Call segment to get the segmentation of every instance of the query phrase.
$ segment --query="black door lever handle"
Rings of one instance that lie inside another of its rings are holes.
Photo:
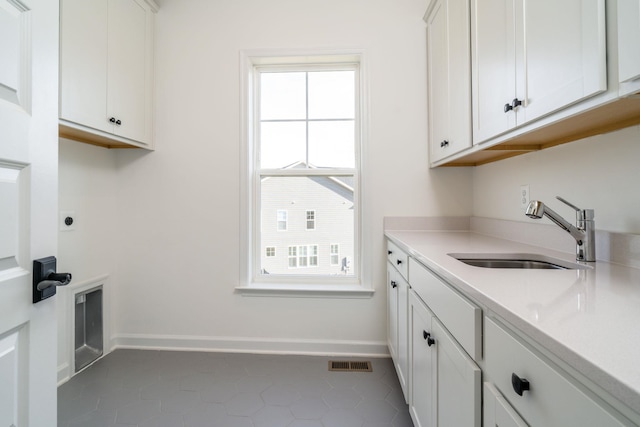
[[[51,272],[46,278],[45,280],[40,281],[37,285],[37,290],[42,291],[52,286],[64,286],[68,285],[71,281],[72,277],[71,273],[59,273]]]
[[[34,260],[33,265],[32,285],[33,293],[33,303],[36,303],[53,296],[56,294],[56,288],[59,286],[67,286],[71,281],[73,276],[69,273],[56,273],[56,258],[52,256],[44,258]]]

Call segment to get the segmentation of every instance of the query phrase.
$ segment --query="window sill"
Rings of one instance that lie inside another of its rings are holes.
[[[262,283],[260,284],[252,284],[249,286],[240,286],[235,288],[236,293],[249,297],[298,297],[321,298],[372,298],[375,290],[356,285],[333,285],[311,284],[298,285],[296,284],[276,284],[272,283],[266,284]]]

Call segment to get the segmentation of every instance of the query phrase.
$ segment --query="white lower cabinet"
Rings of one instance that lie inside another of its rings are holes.
[[[392,251],[394,258],[387,263],[387,280],[388,310],[387,314],[388,344],[390,353],[392,357],[399,381],[406,401],[408,401],[409,368],[408,363],[409,349],[408,326],[408,299],[409,285],[403,276],[406,275],[406,259],[409,257],[394,245],[393,250],[389,249],[388,253]],[[396,266],[404,267],[404,274],[398,270]],[[405,261],[404,265],[397,263],[398,259]]]
[[[403,250],[389,242],[388,251],[388,335],[390,351],[415,427],[546,427],[639,427],[638,418],[619,402],[561,367],[564,363],[527,339],[520,331],[510,328],[504,320],[487,308],[481,309],[478,302],[408,254],[412,249]]]
[[[533,427],[582,427],[586,426],[617,427],[635,425],[606,407],[575,381],[536,354],[505,329],[488,317],[485,321],[485,378],[495,386],[495,393],[504,397],[504,401],[500,401],[500,406],[512,409],[511,413],[520,416],[525,424],[505,424],[508,425],[527,425]],[[485,418],[491,414],[491,400],[485,396]],[[494,425],[485,421],[485,427]],[[504,425],[496,422],[500,427]]]
[[[415,427],[436,426],[434,406],[435,380],[434,370],[433,370],[435,354],[431,349],[428,342],[433,316],[431,312],[412,291],[410,295],[410,304],[409,308],[411,337],[410,346],[410,365],[412,380],[410,384],[409,403],[410,413]]]
[[[500,393],[495,386],[488,382],[484,383],[483,397],[484,427],[529,427],[509,404]]]
[[[410,291],[411,336],[410,367],[411,374],[410,411],[415,427],[433,426],[481,427],[481,370],[469,356],[415,292]]]

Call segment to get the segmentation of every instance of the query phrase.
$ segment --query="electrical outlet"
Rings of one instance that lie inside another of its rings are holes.
[[[523,210],[528,206],[530,199],[529,186],[528,184],[526,185],[521,185],[520,188],[520,195],[519,193],[520,201],[520,205]]]
[[[74,211],[60,211],[59,216],[59,231],[72,231],[76,229],[76,225],[77,219]]]

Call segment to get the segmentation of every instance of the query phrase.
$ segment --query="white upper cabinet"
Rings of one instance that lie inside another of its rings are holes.
[[[617,6],[618,8],[618,64],[619,80],[621,84],[621,93],[626,94],[640,91],[640,2],[637,0],[618,0]]]
[[[564,0],[560,2],[553,0],[472,0],[472,64],[473,142],[479,143],[601,92],[606,91],[606,36],[604,0]]]
[[[112,147],[127,146],[152,147],[153,57],[153,21],[156,7],[151,1],[135,0],[61,0],[61,63],[60,112],[61,136]]]
[[[470,58],[470,11],[469,0],[433,0],[429,6],[425,18],[427,30],[428,104],[429,142],[430,150],[430,162],[434,162],[461,151],[471,146],[471,115]]]

